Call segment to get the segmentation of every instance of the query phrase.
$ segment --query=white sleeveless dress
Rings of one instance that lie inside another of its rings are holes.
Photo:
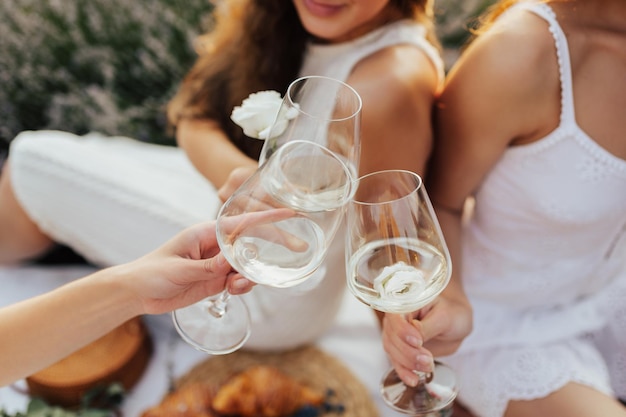
[[[545,4],[525,2],[513,7],[507,13],[534,13],[547,21],[556,43],[562,91],[562,106],[559,126],[544,138],[531,144],[509,148],[487,177],[476,196],[476,211],[464,234],[462,275],[466,291],[474,308],[474,330],[456,354],[442,359],[454,368],[460,379],[460,400],[480,417],[501,417],[509,400],[528,400],[544,397],[571,382],[587,385],[609,395],[626,397],[626,162],[603,149],[578,126],[575,116],[569,53],[567,40],[551,8]]]
[[[180,148],[148,144],[124,137],[105,137],[96,133],[80,137],[61,131],[27,131],[17,136],[11,145],[10,154],[12,182],[17,198],[31,218],[53,239],[70,247],[96,265],[107,266],[132,260],[155,248],[184,228],[215,217],[221,203],[212,184],[198,173]],[[252,348],[286,348],[311,341],[323,333],[331,324],[339,308],[345,287],[343,236],[338,234],[327,260],[311,282],[319,284],[313,288],[308,282],[292,289],[279,290],[259,285],[244,297],[250,309],[253,322],[252,335],[246,346]],[[309,45],[301,75],[324,75],[345,81],[356,63],[382,48],[400,44],[411,44],[424,50],[439,70],[443,82],[443,65],[436,49],[426,41],[424,27],[413,22],[399,21],[381,28],[353,41],[336,45]]]

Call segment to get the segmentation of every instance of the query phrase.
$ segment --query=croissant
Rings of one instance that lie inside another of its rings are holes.
[[[212,392],[206,385],[199,383],[185,385],[168,395],[158,405],[146,410],[142,413],[141,417],[217,417],[211,410]]]
[[[317,406],[322,404],[325,396],[304,385],[272,366],[257,365],[251,367],[244,371],[233,376],[217,391],[212,403],[213,409],[217,412],[227,416],[250,417],[285,417],[290,416],[305,405]]]

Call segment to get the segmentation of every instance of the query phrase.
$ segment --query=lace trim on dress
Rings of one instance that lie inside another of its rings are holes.
[[[568,123],[575,123],[575,116],[572,89],[571,68],[568,43],[564,33],[558,23],[556,15],[549,5],[542,3],[537,3],[532,1],[519,3],[507,10],[507,13],[513,10],[521,9],[527,10],[544,19],[549,24],[549,30],[555,41],[556,53],[560,76],[561,92],[561,106],[560,125],[562,126]]]
[[[544,397],[570,383],[578,383],[592,388],[609,395],[613,395],[611,387],[607,385],[608,370],[591,341],[580,340],[574,343],[567,342],[535,347],[531,346],[514,349],[508,348],[504,351],[497,348],[492,350],[490,355],[479,354],[475,356],[470,353],[459,358],[443,358],[449,365],[458,370],[461,377],[459,400],[476,414],[482,417],[502,417],[510,400],[531,400]],[[488,377],[484,380],[471,377],[478,374]]]

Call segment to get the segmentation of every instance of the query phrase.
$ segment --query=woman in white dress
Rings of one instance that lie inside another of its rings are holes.
[[[438,106],[436,143],[429,188],[453,256],[454,274],[459,275],[474,311],[474,328],[455,354],[442,359],[458,373],[460,384],[459,400],[478,417],[598,416],[626,417],[626,409],[617,399],[626,399],[626,102],[626,4],[623,0],[509,1],[498,2],[479,33],[450,72]],[[415,356],[415,349],[405,341],[420,334],[400,321],[385,322],[386,347],[394,353],[394,364],[406,372]],[[474,211],[463,227],[460,214],[468,197],[474,197]],[[450,354],[427,344],[440,355]]]
[[[299,76],[322,75],[347,81],[362,97],[361,173],[397,167],[423,173],[432,145],[431,116],[434,99],[443,81],[443,68],[433,30],[431,0],[361,0],[346,2],[307,0],[225,0],[216,6],[216,28],[198,41],[199,58],[169,106],[168,115],[176,133],[179,148],[151,145],[124,138],[106,138],[95,134],[79,137],[62,132],[23,132],[12,143],[8,166],[0,179],[0,263],[14,262],[36,256],[49,248],[53,241],[63,243],[97,265],[106,266],[125,262],[146,253],[188,225],[214,218],[221,203],[217,190],[221,188],[221,197],[226,198],[239,169],[254,170],[262,142],[244,136],[240,128],[230,120],[231,111],[253,92],[272,89],[283,93],[290,82]],[[326,274],[318,286],[298,294],[260,286],[245,297],[253,318],[253,330],[247,346],[260,348],[287,347],[314,340],[330,325],[339,307],[345,283],[342,236],[338,236],[335,247],[319,274]]]

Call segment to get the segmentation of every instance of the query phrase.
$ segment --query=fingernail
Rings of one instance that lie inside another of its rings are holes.
[[[242,289],[248,286],[249,281],[247,279],[243,278],[241,278],[234,280],[231,285],[235,289]]]
[[[428,355],[422,354],[416,356],[416,360],[418,364],[430,367],[429,369],[435,368],[434,367],[434,362],[432,357]]]
[[[407,336],[406,340],[408,344],[414,347],[416,347],[418,348],[422,346],[422,344],[420,340],[417,337],[413,336]]]
[[[416,376],[412,375],[407,377],[407,381],[405,381],[406,384],[411,387],[416,387],[419,381],[419,377],[415,375]]]

